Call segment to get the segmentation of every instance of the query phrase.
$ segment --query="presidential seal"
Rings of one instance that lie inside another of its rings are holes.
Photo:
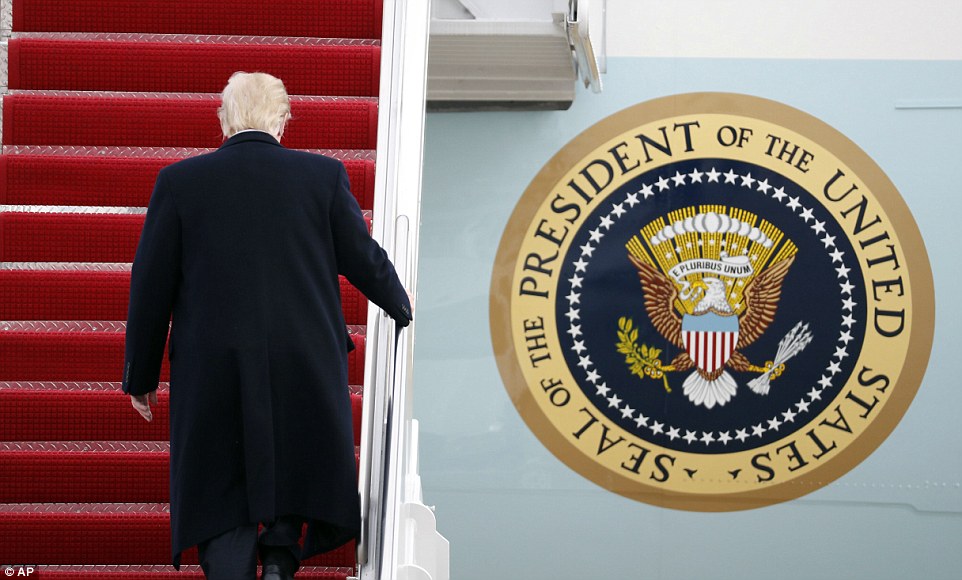
[[[892,183],[866,154],[837,131],[801,111],[767,100],[742,95],[704,93],[668,97],[634,106],[599,122],[564,147],[533,180],[516,207],[499,245],[491,287],[491,328],[496,357],[505,386],[523,419],[548,449],[577,472],[613,492],[656,505],[699,511],[740,510],[794,499],[836,480],[878,447],[902,417],[919,387],[931,348],[934,314],[932,277],[925,249],[913,218]]]

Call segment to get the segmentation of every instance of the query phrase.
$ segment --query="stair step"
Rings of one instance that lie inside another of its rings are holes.
[[[184,158],[212,151],[212,149],[195,149],[183,151],[143,150],[106,151],[102,148],[77,149],[66,155],[44,153],[44,149],[57,150],[53,148],[40,148],[34,153],[5,154],[18,148],[6,147],[0,159],[0,205],[122,206],[147,206],[159,169]],[[373,157],[366,151],[326,151],[319,152],[340,159],[344,164],[355,196],[361,208],[369,210],[373,208],[374,174],[375,169]]]
[[[143,503],[169,501],[169,468],[170,464],[169,441],[93,441],[72,440],[62,442],[54,441],[0,442],[0,503],[120,502]],[[360,398],[352,395],[352,407],[357,432],[360,418]]]
[[[266,72],[283,79],[289,95],[378,96],[380,48],[374,41],[350,40],[193,36],[107,35],[55,35],[43,34],[12,38],[8,44],[8,84],[10,89],[90,91],[144,91],[190,93],[220,93],[232,73],[239,70]]]
[[[0,441],[169,441],[169,435],[169,383],[161,382],[158,387],[158,404],[152,405],[153,421],[146,422],[131,408],[129,396],[122,393],[120,382],[94,382],[2,381],[0,385]],[[359,444],[360,436],[362,404],[361,385],[351,387],[352,414],[355,444]]]
[[[61,321],[55,322],[29,321],[0,322],[0,381],[110,381],[118,379],[123,367],[125,322],[98,322]],[[348,355],[348,384],[363,384],[365,342],[364,327],[349,325],[348,330],[356,346]],[[162,361],[160,381],[169,381],[169,364],[166,349]]]
[[[31,211],[0,211],[0,262],[133,262],[145,218],[144,213],[59,213],[56,206],[46,207],[28,207]],[[370,229],[370,213],[366,212],[366,218]],[[95,211],[92,207],[85,209],[90,212]],[[7,206],[17,208],[21,206]]]
[[[223,141],[216,110],[220,103],[219,95],[202,93],[132,93],[49,91],[13,91],[3,96],[3,145],[41,145],[198,147],[215,148]],[[377,99],[361,97],[291,97],[292,118],[284,134],[284,146],[301,149],[375,149],[377,134]]]
[[[223,0],[195,0],[175,2],[168,0],[13,0],[13,31],[109,32],[300,36],[326,38],[381,38],[382,0],[274,0],[267,2],[252,0],[233,2],[226,6]]]
[[[6,321],[23,320],[102,320],[113,321],[126,320],[129,297],[130,272],[128,264],[126,269],[113,271],[83,270],[56,270],[52,269],[34,270],[6,269],[0,266],[0,320]],[[366,325],[367,311],[367,300],[344,277],[340,277],[342,307],[347,325]]]
[[[148,502],[169,502],[169,443],[165,441],[124,441],[58,442],[45,441],[41,442],[0,442],[0,503],[117,502],[147,503]],[[9,402],[0,390],[0,416],[8,417]],[[85,413],[89,410],[81,400],[68,413]],[[50,398],[41,396],[29,402],[34,406],[50,403]],[[124,411],[118,408],[112,411],[119,413]]]
[[[0,543],[0,562],[42,562],[46,564],[165,564],[170,562],[169,503],[67,503],[49,504],[19,503],[15,504],[0,504],[0,529],[17,532],[5,534],[5,541]],[[352,567],[354,563],[354,544],[350,543],[336,550],[307,559],[301,564],[308,566]],[[181,560],[183,564],[198,564],[196,548],[192,547],[184,552]]]
[[[35,576],[46,580],[82,580],[102,578],[116,580],[153,580],[166,577],[180,579],[204,579],[205,575],[199,565],[182,565],[179,572],[170,566],[153,565],[90,565],[56,566],[41,565],[35,567]],[[297,579],[314,580],[345,580],[354,574],[354,567],[302,566],[297,571]],[[261,573],[258,568],[258,578]]]

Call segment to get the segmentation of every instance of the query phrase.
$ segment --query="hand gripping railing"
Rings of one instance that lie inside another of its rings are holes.
[[[402,282],[410,292],[416,293],[416,274],[427,53],[427,42],[430,1],[383,0],[382,58],[380,87],[373,234],[391,256]],[[406,458],[408,454],[411,406],[408,385],[412,361],[413,325],[399,332],[392,319],[372,308],[369,315],[361,441],[359,484],[362,514],[362,531],[358,546],[358,567],[361,580],[399,580],[397,546]]]

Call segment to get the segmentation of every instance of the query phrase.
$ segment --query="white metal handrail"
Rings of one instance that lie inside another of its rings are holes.
[[[372,232],[391,257],[406,288],[416,296],[416,260],[417,256],[429,13],[430,1],[383,0],[382,50],[374,206],[376,211]],[[407,441],[407,424],[410,419],[410,400],[407,388],[410,375],[413,339],[411,330],[396,333],[394,322],[374,308],[369,311],[359,483],[362,511],[362,532],[358,547],[359,574],[362,580],[392,580],[397,578],[396,536]]]

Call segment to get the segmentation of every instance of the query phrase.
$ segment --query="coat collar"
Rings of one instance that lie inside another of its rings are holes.
[[[281,146],[281,144],[273,136],[266,132],[254,130],[238,133],[226,140],[219,148],[224,148],[241,143],[254,141],[267,143],[272,145]]]

